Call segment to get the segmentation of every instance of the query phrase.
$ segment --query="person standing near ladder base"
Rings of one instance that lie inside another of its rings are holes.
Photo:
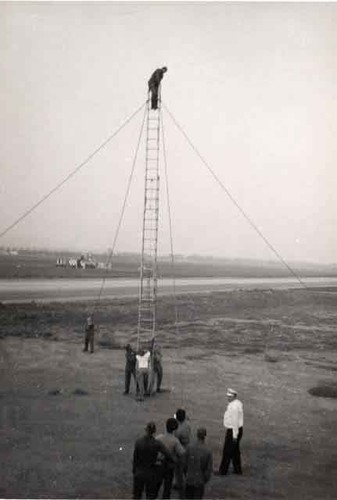
[[[138,400],[143,401],[145,392],[147,389],[147,383],[149,374],[151,358],[150,360],[151,354],[149,350],[141,349],[136,356],[136,377],[137,387],[139,391],[137,398]]]
[[[148,82],[148,89],[150,93],[151,91],[151,109],[155,110],[158,109],[158,101],[159,87],[164,74],[167,70],[167,67],[163,67],[155,70],[151,76]]]
[[[153,350],[153,370],[156,376],[156,383],[157,381],[156,390],[157,392],[161,392],[161,385],[163,376],[162,359],[162,354],[160,349],[159,346],[155,346]]]
[[[135,386],[137,386],[136,381],[136,354],[134,350],[132,348],[130,344],[126,344],[125,355],[125,386],[124,395],[125,395],[129,394],[131,378],[132,375],[135,383]]]

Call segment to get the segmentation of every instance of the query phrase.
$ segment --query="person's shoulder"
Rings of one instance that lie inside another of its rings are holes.
[[[138,446],[142,444],[145,440],[145,436],[144,436],[137,438],[135,442],[135,446]]]
[[[183,430],[190,432],[191,432],[191,427],[190,423],[186,420],[185,420],[182,425]]]
[[[205,455],[209,456],[207,457],[212,457],[213,454],[211,449],[206,445],[204,445]]]
[[[197,445],[197,443],[193,441],[189,443],[188,443],[185,448],[187,452],[188,449],[189,451],[195,449],[195,448]]]
[[[211,457],[212,455],[212,453],[209,447],[203,442],[195,442],[195,448],[198,449],[200,454],[206,458]]]

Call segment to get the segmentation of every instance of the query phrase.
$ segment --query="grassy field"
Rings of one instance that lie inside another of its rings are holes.
[[[93,306],[89,303],[0,305],[1,361],[0,397],[1,401],[1,471],[0,496],[6,498],[130,498],[132,490],[131,462],[134,443],[149,420],[155,420],[159,432],[163,432],[166,419],[180,406],[186,409],[192,428],[204,425],[208,431],[208,444],[213,452],[215,468],[219,465],[224,434],[222,418],[226,403],[225,391],[228,386],[237,388],[245,410],[244,436],[242,442],[243,476],[213,477],[207,487],[206,498],[279,499],[337,499],[337,371],[336,356],[337,290],[238,291],[178,296],[178,328],[174,323],[174,303],[170,297],[160,298],[158,310],[158,341],[162,347],[164,360],[164,392],[141,402],[136,402],[133,395],[123,397],[124,371],[124,347],[127,342],[136,343],[137,302],[130,298],[100,303],[95,315],[99,330],[96,336],[96,351],[92,356],[83,352],[83,322]]]

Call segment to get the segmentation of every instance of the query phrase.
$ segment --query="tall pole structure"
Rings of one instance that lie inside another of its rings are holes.
[[[155,339],[156,329],[157,278],[157,260],[158,238],[159,206],[159,184],[160,180],[159,169],[160,137],[161,97],[159,83],[158,92],[158,106],[153,110],[150,97],[151,93],[149,92],[147,103],[146,148],[145,177],[144,202],[142,237],[142,245],[140,275],[137,340],[137,351],[145,344],[148,349],[150,343],[153,348]]]

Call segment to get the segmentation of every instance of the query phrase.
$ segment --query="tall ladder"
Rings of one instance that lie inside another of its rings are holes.
[[[157,274],[158,223],[159,219],[159,183],[160,179],[159,172],[160,130],[160,114],[161,102],[160,89],[159,87],[158,98],[158,109],[152,111],[150,93],[148,96],[147,106],[146,151],[145,184],[143,221],[142,240],[142,246],[139,295],[138,322],[137,351],[144,346],[148,349],[154,345],[156,329]]]

